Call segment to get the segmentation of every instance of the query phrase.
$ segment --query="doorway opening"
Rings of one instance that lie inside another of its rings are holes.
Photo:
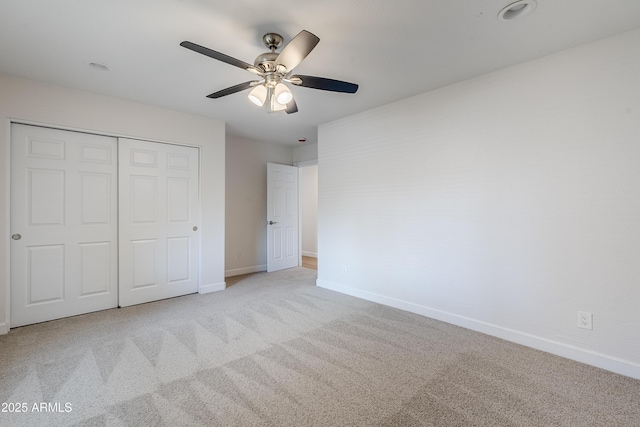
[[[318,167],[317,162],[307,165],[299,165],[299,194],[300,236],[300,251],[301,255],[300,266],[317,270],[318,262],[317,229],[318,189]]]

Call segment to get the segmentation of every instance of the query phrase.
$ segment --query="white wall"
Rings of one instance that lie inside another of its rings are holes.
[[[412,311],[635,377],[640,376],[640,34],[638,30],[453,85],[319,127],[319,254],[322,258],[318,278],[318,285]],[[577,328],[577,311],[593,312],[593,331]]]
[[[266,224],[267,210],[267,163],[292,164],[292,148],[256,141],[252,141],[229,136],[227,140],[226,149],[226,220],[225,273],[227,277],[261,271],[266,271],[267,253],[267,228]]]
[[[7,76],[0,74],[0,158],[3,166],[0,175],[0,198],[3,207],[0,211],[0,300],[0,333],[6,333],[9,320],[9,252],[10,248],[9,197],[10,121],[14,120],[106,134],[199,146],[201,150],[201,182],[202,234],[201,247],[202,251],[201,292],[224,289],[224,210],[225,130],[223,122],[99,95]]]
[[[299,200],[301,224],[301,255],[308,256],[317,258],[317,212],[318,190],[318,165],[314,165],[299,168],[299,192],[300,196]]]
[[[318,156],[318,143],[305,143],[305,144],[293,147],[293,160],[294,164],[297,164],[317,160]]]

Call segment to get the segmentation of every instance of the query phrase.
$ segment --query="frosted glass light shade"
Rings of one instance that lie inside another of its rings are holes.
[[[263,106],[266,100],[267,96],[267,88],[263,85],[258,85],[249,92],[248,97],[250,101],[258,106]]]
[[[290,90],[286,85],[282,83],[278,83],[275,87],[274,92],[275,97],[278,104],[285,105],[289,103],[293,98],[292,92]]]

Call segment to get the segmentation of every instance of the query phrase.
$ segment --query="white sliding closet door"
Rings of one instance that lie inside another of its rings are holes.
[[[115,138],[27,125],[11,124],[11,290],[10,317],[11,327],[19,326],[115,307],[117,303],[117,143]]]
[[[121,138],[119,146],[119,205],[120,209],[119,224],[119,306],[127,306],[197,292],[199,287],[199,152],[198,148],[126,139]]]

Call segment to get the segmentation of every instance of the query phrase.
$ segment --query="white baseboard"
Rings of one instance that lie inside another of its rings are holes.
[[[583,349],[526,333],[473,319],[409,302],[349,287],[333,282],[317,279],[317,286],[356,297],[396,308],[493,336],[509,341],[553,354],[633,378],[640,379],[640,365],[608,355]]]
[[[314,252],[301,251],[302,256],[305,256],[314,258],[318,258],[318,254]]]
[[[229,277],[252,273],[261,272],[267,271],[267,266],[265,265],[260,265],[256,266],[248,267],[243,268],[228,270],[225,271],[225,277]]]
[[[201,286],[198,293],[201,294],[206,294],[208,293],[221,291],[226,289],[226,284],[227,283],[223,282],[222,283],[210,284]]]
[[[5,324],[4,322],[2,323],[0,323],[0,335],[3,335],[8,333],[9,331],[9,327],[6,322]]]

